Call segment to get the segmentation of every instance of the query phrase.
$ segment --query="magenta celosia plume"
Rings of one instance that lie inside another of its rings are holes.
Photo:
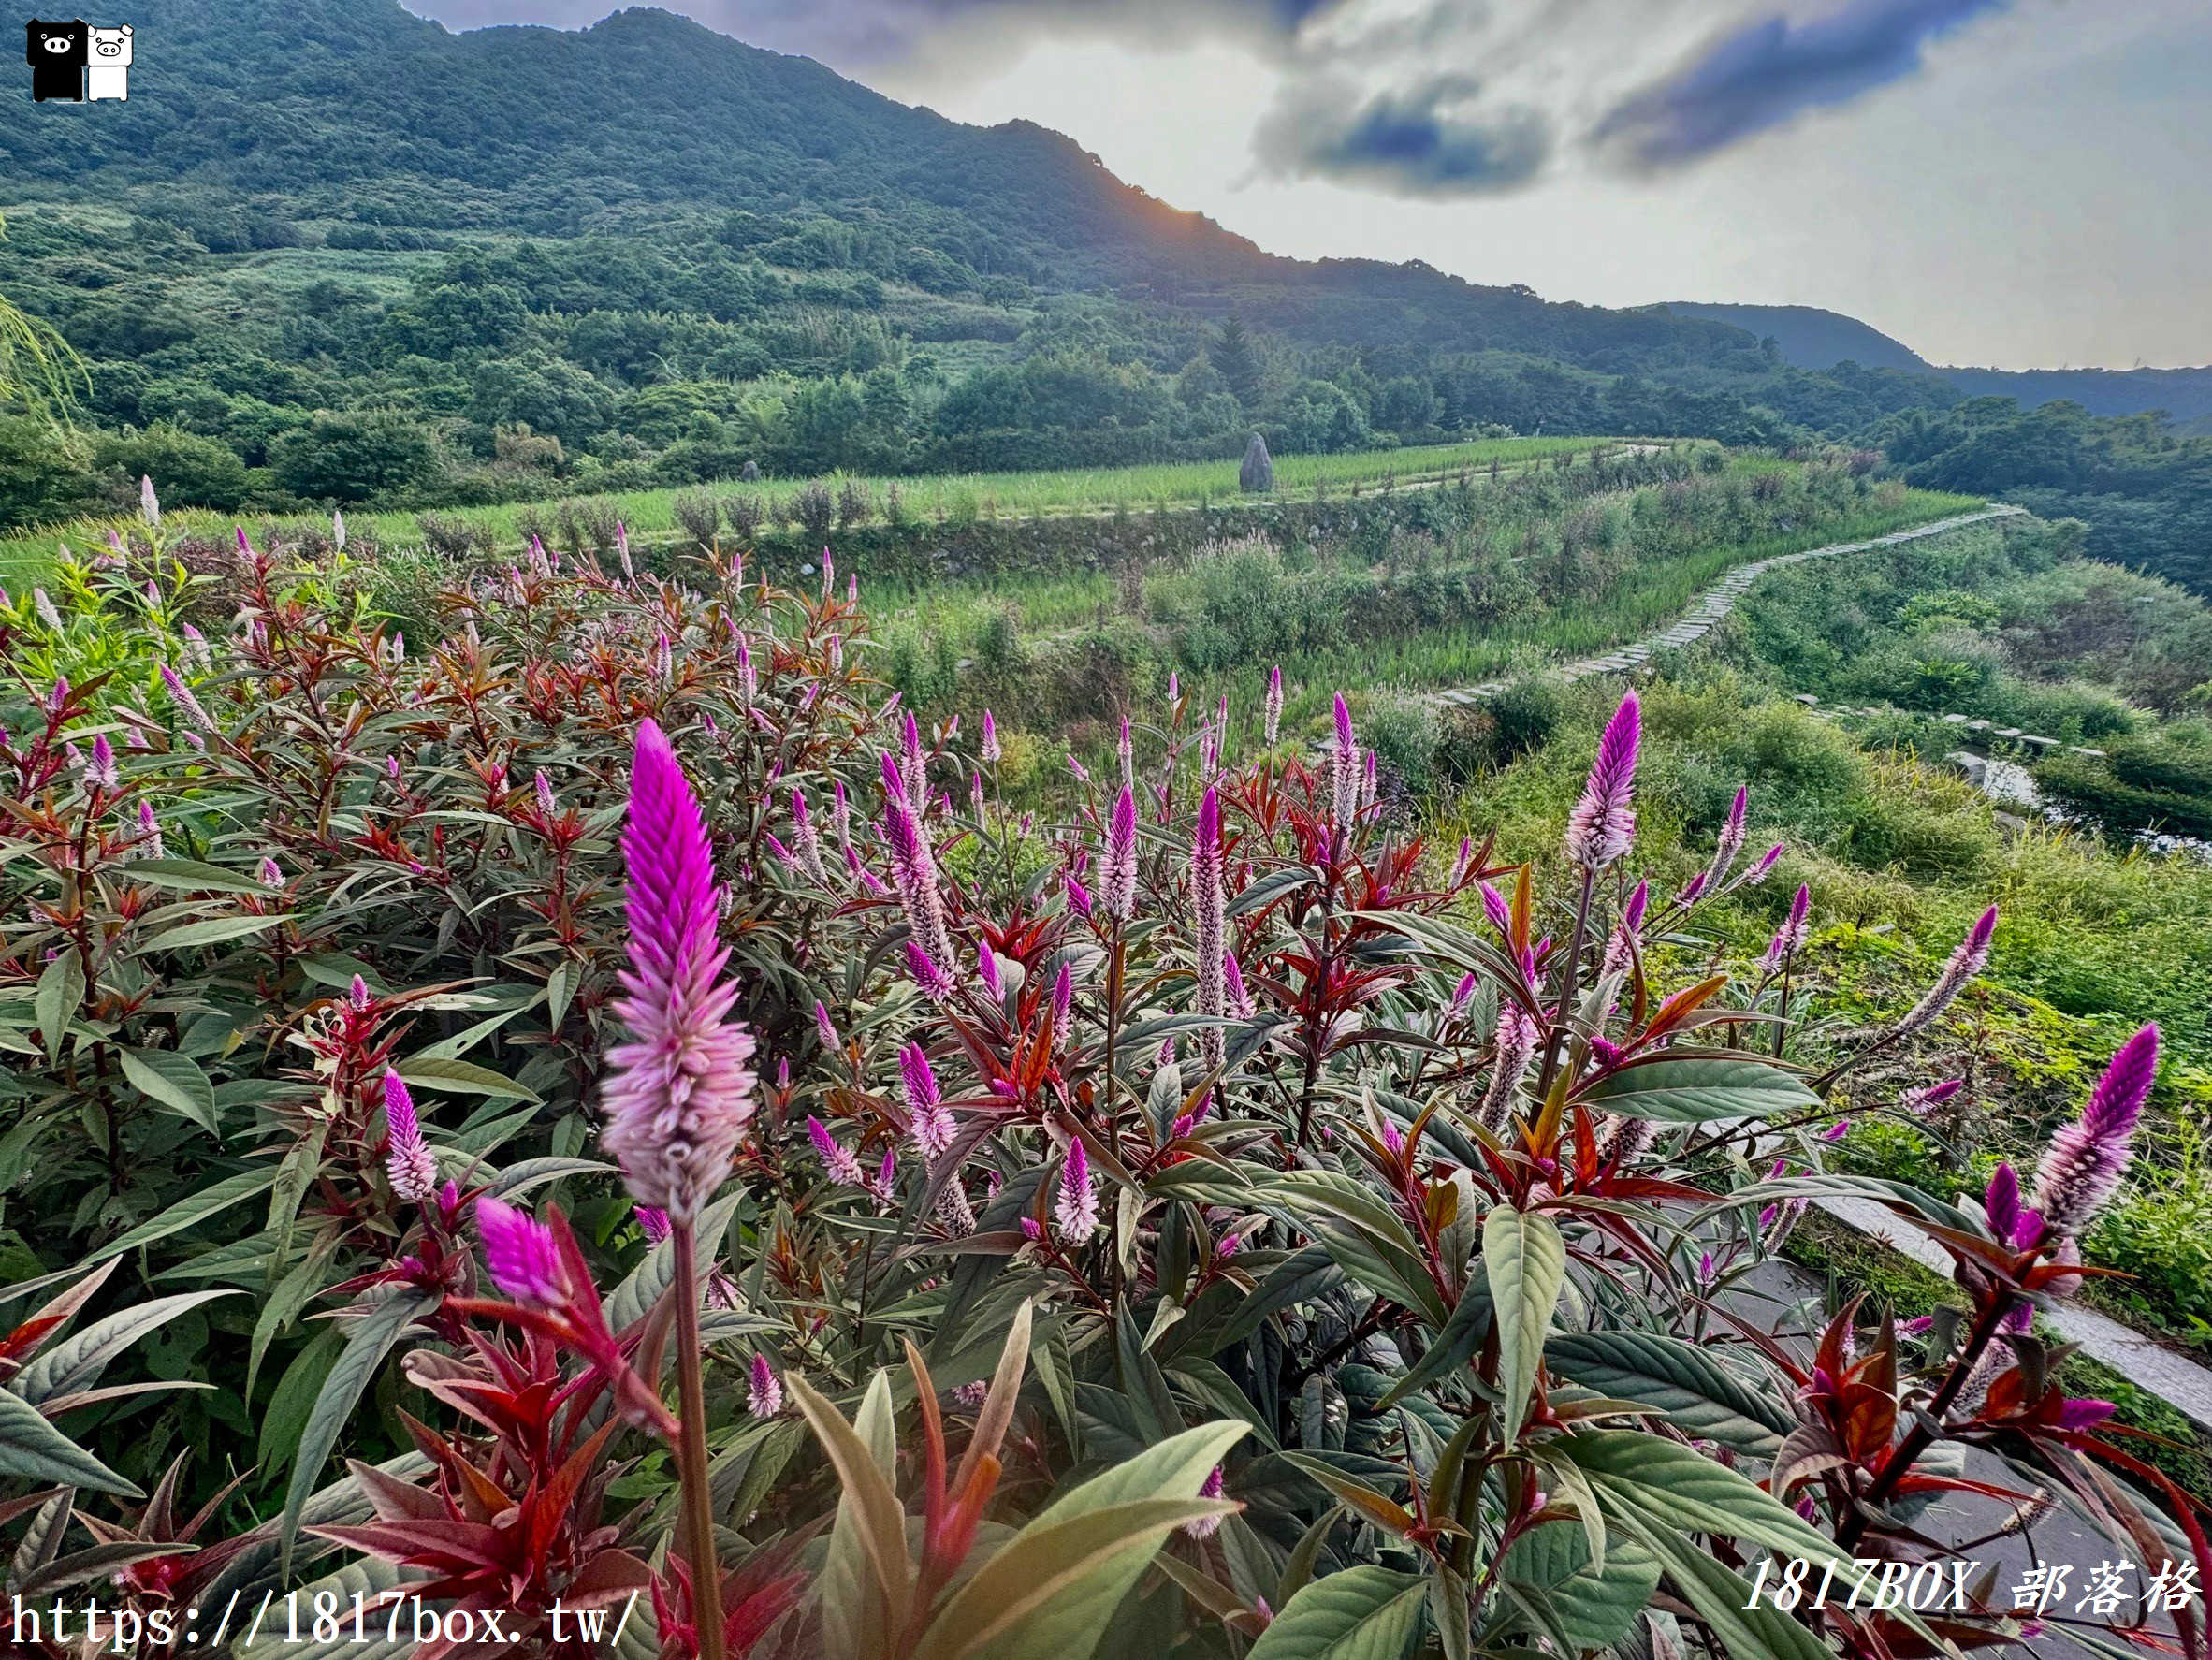
[[[743,1126],[753,1110],[752,1035],[728,1017],[738,988],[721,976],[729,954],[717,937],[720,897],[700,808],[673,749],[657,724],[648,720],[637,734],[623,850],[628,870],[626,903],[631,955],[614,1008],[632,1039],[609,1051],[611,1072],[603,1096],[604,1143],[621,1164],[633,1196],[687,1224],[728,1175]]]
[[[1196,1012],[1218,1020],[1227,1008],[1224,845],[1217,792],[1208,787],[1201,799],[1191,854],[1191,892],[1198,952]],[[1226,1053],[1223,1030],[1213,1025],[1201,1031],[1201,1049],[1209,1070],[1220,1068]]]
[[[1334,696],[1332,711],[1336,741],[1332,755],[1332,814],[1340,824],[1348,824],[1359,811],[1361,786],[1361,757],[1351,715],[1345,695],[1339,691]]]
[[[488,1268],[496,1288],[515,1302],[541,1308],[554,1307],[567,1300],[571,1290],[559,1247],[551,1230],[523,1211],[487,1194],[476,1201],[474,1210]]]
[[[1569,859],[1592,871],[1606,869],[1628,852],[1636,827],[1633,807],[1634,779],[1640,739],[1640,706],[1634,692],[1625,694],[1605,730],[1582,795],[1570,813],[1564,849]]]
[[[2131,1157],[2132,1137],[2156,1073],[2160,1033],[2157,1025],[2145,1026],[2118,1049],[2092,1093],[2080,1119],[2058,1131],[2039,1166],[2033,1202],[2051,1239],[2076,1239],[2115,1192]]]
[[[1098,1228],[1099,1213],[1097,1196],[1084,1144],[1079,1139],[1070,1142],[1063,1171],[1060,1190],[1055,1206],[1055,1220],[1061,1236],[1070,1245],[1079,1245],[1087,1242]]]
[[[438,1172],[435,1159],[421,1135],[418,1117],[407,1086],[397,1071],[386,1070],[383,1080],[388,1139],[387,1168],[394,1190],[401,1199],[419,1203],[429,1199],[435,1189]]]
[[[1278,741],[1284,699],[1282,672],[1279,663],[1271,669],[1264,705],[1264,730],[1265,741],[1271,748]]]
[[[1132,789],[1125,785],[1113,807],[1104,858],[1100,898],[1109,915],[1125,923],[1134,914],[1137,876],[1137,843],[1136,812]]]
[[[1928,1027],[1986,965],[1998,914],[1994,905],[1982,913],[1924,997],[1899,1023],[1895,1029],[1898,1035],[1909,1035]]]

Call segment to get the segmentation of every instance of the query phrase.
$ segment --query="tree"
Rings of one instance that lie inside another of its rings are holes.
[[[1221,325],[1209,352],[1212,362],[1232,394],[1248,409],[1253,403],[1259,392],[1259,366],[1248,334],[1240,317],[1232,313]]]
[[[0,527],[9,528],[63,518],[90,506],[89,454],[83,439],[41,415],[0,415]]]
[[[315,500],[355,501],[404,496],[436,480],[443,463],[437,444],[419,421],[392,411],[322,412],[271,445],[271,465],[280,486],[295,494]]]
[[[244,502],[250,484],[242,459],[226,444],[161,421],[142,430],[103,438],[96,448],[99,468],[118,473],[134,484],[139,477],[151,478],[163,502],[234,511]]]

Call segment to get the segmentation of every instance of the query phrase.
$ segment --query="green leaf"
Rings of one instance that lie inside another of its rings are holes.
[[[1539,1525],[1520,1538],[1506,1555],[1501,1570],[1503,1587],[1517,1605],[1568,1652],[1607,1648],[1622,1636],[1648,1603],[1660,1577],[1660,1565],[1649,1551],[1626,1537],[1610,1542],[1602,1569],[1593,1572],[1590,1549],[1581,1527],[1571,1522]]]
[[[1794,1074],[1771,1063],[1748,1058],[1696,1057],[1635,1061],[1598,1081],[1579,1098],[1585,1104],[1632,1117],[1667,1123],[1691,1124],[1746,1118],[1774,1119],[1818,1108],[1821,1100]]]
[[[274,1186],[279,1169],[273,1164],[232,1175],[178,1201],[166,1211],[106,1245],[88,1256],[82,1265],[88,1267],[181,1231],[248,1198],[255,1197]]]
[[[1400,1660],[1421,1617],[1427,1588],[1427,1579],[1366,1564],[1309,1582],[1279,1613],[1249,1651],[1248,1660]]]
[[[953,1660],[953,1656],[988,1656],[988,1660],[1083,1660],[1094,1652],[1114,1611],[1171,1530],[1199,1516],[1227,1514],[1230,1507],[1196,1498],[1200,1486],[1247,1428],[1240,1423],[1214,1423],[1172,1436],[1064,1494],[1021,1531],[938,1616],[914,1660]],[[1021,1561],[999,1567],[1024,1541],[1032,1541]],[[1053,1579],[1049,1595],[1031,1594],[1041,1580]]]
[[[95,1387],[110,1362],[138,1340],[187,1310],[216,1299],[240,1294],[235,1290],[219,1289],[169,1296],[118,1311],[96,1321],[72,1336],[41,1351],[8,1386],[34,1405]]]
[[[1508,1447],[1517,1440],[1544,1349],[1544,1339],[1564,1286],[1566,1251],[1556,1225],[1543,1213],[1521,1212],[1503,1204],[1493,1206],[1484,1219],[1482,1255],[1499,1331],[1499,1387],[1503,1396],[1500,1439]]]
[[[118,1052],[124,1075],[133,1087],[219,1137],[220,1133],[212,1083],[195,1060],[173,1051],[119,1048]]]
[[[1376,1411],[1386,1410],[1405,1396],[1460,1370],[1482,1346],[1494,1319],[1494,1308],[1488,1285],[1471,1280],[1449,1317],[1417,1363],[1399,1377],[1376,1404]]]
[[[50,1060],[60,1057],[62,1041],[69,1021],[82,1004],[85,983],[80,960],[75,951],[64,951],[42,971],[35,996],[35,1013]]]
[[[1752,1585],[1680,1534],[1647,1522],[1631,1522],[1629,1527],[1710,1629],[1731,1660],[1832,1660],[1831,1650],[1808,1628],[1788,1615],[1768,1607],[1750,1609]]]
[[[1693,1437],[1719,1442],[1739,1451],[1769,1459],[1795,1423],[1788,1412],[1731,1374],[1706,1351],[1681,1339],[1652,1332],[1621,1331],[1562,1334],[1546,1344],[1545,1365],[1556,1375],[1602,1396],[1656,1407]]]
[[[1591,1431],[1562,1436],[1546,1444],[1547,1453],[1569,1461],[1582,1470],[1608,1517],[1639,1517],[1651,1525],[1681,1533],[1707,1533],[1738,1539],[1791,1555],[1818,1561],[1834,1552],[1832,1543],[1790,1509],[1740,1475],[1687,1447],[1636,1431]]]
[[[912,1590],[905,1519],[889,1473],[895,1467],[895,1445],[885,1445],[891,1423],[889,1374],[878,1371],[853,1424],[796,1376],[789,1379],[790,1391],[838,1476],[842,1493],[820,1584],[825,1621],[825,1645],[833,1656],[860,1655],[872,1630],[895,1633],[905,1628]]]
[[[273,890],[256,877],[200,862],[179,859],[157,859],[132,862],[127,872],[130,881],[180,891],[229,893],[268,897]]]
[[[148,939],[131,954],[141,955],[160,951],[174,951],[224,942],[259,933],[277,926],[285,920],[282,913],[257,916],[234,916],[212,918],[182,925]]]
[[[1203,1517],[1231,1514],[1231,1505],[1190,1496],[1136,1500],[1070,1516],[1054,1524],[1033,1522],[996,1552],[938,1614],[914,1652],[913,1660],[964,1660],[988,1653],[992,1660],[1084,1660],[1094,1651],[1111,1615],[1173,1529]]]
[[[398,1070],[406,1084],[458,1093],[541,1103],[543,1099],[534,1091],[482,1066],[456,1059],[434,1059],[417,1056],[402,1061]]]
[[[0,1390],[0,1474],[37,1483],[57,1483],[135,1498],[143,1496],[141,1491],[78,1446],[38,1412],[29,1401],[7,1390]]]
[[[344,1349],[324,1381],[301,1434],[280,1530],[286,1570],[301,1511],[357,1401],[392,1347],[416,1318],[435,1308],[441,1300],[435,1293],[401,1291],[376,1305],[351,1329]]]

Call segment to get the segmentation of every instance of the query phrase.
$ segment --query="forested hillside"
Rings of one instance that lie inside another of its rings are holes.
[[[7,182],[0,291],[60,330],[88,371],[75,431],[61,440],[39,419],[0,416],[0,524],[41,523],[115,504],[148,473],[171,502],[283,511],[331,501],[429,507],[708,482],[757,468],[788,475],[1112,465],[1237,456],[1255,429],[1277,453],[1335,451],[1506,432],[1696,436],[1779,447],[1915,432],[1913,464],[1949,488],[2055,489],[2104,533],[2107,551],[2203,580],[2205,451],[2148,427],[2046,416],[2105,461],[2056,477],[1983,415],[1958,425],[1959,388],[1909,367],[1803,368],[1788,344],[1713,317],[1550,303],[1522,287],[1478,287],[1419,264],[1288,261],[1120,182],[1070,139],[1027,123],[980,130],[889,101],[808,61],[759,51],[662,11],[631,9],[580,33],[517,27],[453,35],[386,0],[152,0],[134,16],[141,46],[127,105],[0,105]],[[2168,528],[2136,549],[2146,516]]]

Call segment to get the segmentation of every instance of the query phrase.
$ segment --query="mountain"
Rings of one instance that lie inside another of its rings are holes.
[[[1658,309],[1674,315],[1724,323],[1774,341],[1785,363],[1824,371],[1841,362],[1933,374],[1970,397],[2010,397],[2028,408],[2060,400],[2075,402],[2094,415],[2117,417],[2162,410],[2183,432],[2204,432],[2212,415],[2212,367],[2128,370],[2083,369],[2014,371],[1931,365],[1901,342],[1855,319],[1816,307],[1671,302]]]
[[[1737,444],[1869,446],[1952,488],[2044,490],[2044,506],[2090,518],[2099,550],[2211,580],[2212,445],[2119,414],[2157,405],[2202,420],[2201,372],[1945,371],[1855,320],[1808,309],[1680,304],[1623,311],[1546,300],[1525,287],[1473,284],[1416,261],[1288,260],[1120,181],[1070,138],[1026,121],[979,129],[880,96],[808,60],[758,50],[660,9],[626,9],[581,32],[514,26],[453,34],[387,0],[142,0],[127,103],[0,102],[0,292],[59,330],[90,369],[89,406],[70,442],[0,410],[0,526],[62,517],[155,474],[167,500],[238,510],[295,511],[334,500],[426,507],[731,480],[749,463],[783,475],[1099,465],[1241,454],[1255,430],[1278,452],[1356,448],[1499,430],[1715,437]]]
[[[1730,324],[1763,339],[1773,338],[1785,362],[1807,369],[1826,370],[1846,360],[1865,367],[1926,371],[1931,367],[1903,343],[1857,320],[1837,313],[1814,307],[1689,302],[1677,301],[1656,308],[1674,315]]]

